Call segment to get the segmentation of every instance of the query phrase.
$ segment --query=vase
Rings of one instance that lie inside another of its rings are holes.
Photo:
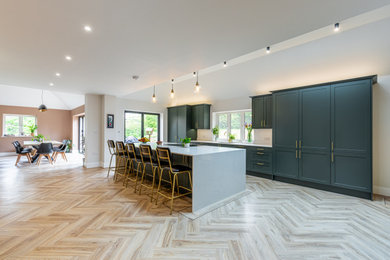
[[[213,135],[213,141],[215,141],[216,142],[218,138],[218,136],[217,135]]]
[[[190,147],[190,143],[185,143],[184,146],[185,148],[189,148]]]
[[[248,132],[247,138],[247,142],[250,143],[252,142],[252,133],[250,132]]]

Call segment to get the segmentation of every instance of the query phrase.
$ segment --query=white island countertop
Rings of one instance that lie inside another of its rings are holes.
[[[216,147],[218,146],[192,146],[188,148],[183,147],[175,145],[164,145],[164,144],[159,147],[167,147],[170,149],[171,153],[183,155],[188,156],[194,156],[212,154],[219,153],[223,153],[230,152],[241,148]]]

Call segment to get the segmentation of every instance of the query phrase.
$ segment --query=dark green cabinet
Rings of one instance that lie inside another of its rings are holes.
[[[168,107],[168,142],[180,142],[180,139],[188,137],[191,137],[192,139],[196,139],[197,132],[191,126],[192,123],[191,118],[191,107],[187,105],[182,106],[172,107]]]
[[[326,189],[362,197],[370,197],[372,192],[372,88],[375,78],[370,77],[335,83],[331,83],[291,90],[278,91],[273,93],[274,120],[273,137],[273,175],[283,177],[317,185],[325,185]]]
[[[273,109],[272,104],[272,95],[265,95],[263,96],[258,96],[252,97],[252,124],[254,129],[267,128],[272,128],[272,119],[273,121],[272,112]]]
[[[192,128],[195,129],[210,129],[210,105],[208,104],[198,104],[200,105],[195,105],[191,106],[192,112]]]

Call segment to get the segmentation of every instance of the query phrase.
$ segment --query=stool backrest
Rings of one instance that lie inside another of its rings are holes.
[[[109,151],[111,155],[115,154],[115,144],[113,140],[107,140]]]
[[[39,146],[38,151],[37,149],[37,154],[49,154],[53,152],[53,147],[52,143],[41,143]]]
[[[171,162],[172,156],[169,148],[165,147],[157,147],[156,150],[157,158],[159,166],[161,169],[168,166],[172,172],[172,164]]]
[[[18,141],[15,141],[12,143],[16,151],[16,153],[19,153],[17,154],[21,153],[22,149],[23,151],[23,148]]]
[[[124,156],[125,152],[125,146],[123,141],[117,141],[116,144],[116,150],[118,154],[123,154]]]
[[[129,158],[134,159],[136,159],[136,149],[134,143],[127,143],[126,146],[126,148]]]
[[[143,144],[139,146],[141,158],[143,164],[148,163],[152,164],[153,163],[152,154],[151,146],[149,145],[143,145]]]

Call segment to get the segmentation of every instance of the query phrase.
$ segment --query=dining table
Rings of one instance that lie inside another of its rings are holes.
[[[32,147],[36,148],[39,147],[40,144],[45,143],[52,143],[53,146],[58,145],[62,145],[62,142],[61,142],[54,140],[47,140],[43,141],[25,141],[23,142],[24,146]],[[32,163],[34,163],[37,159],[39,155],[37,154],[35,154],[32,158]]]

